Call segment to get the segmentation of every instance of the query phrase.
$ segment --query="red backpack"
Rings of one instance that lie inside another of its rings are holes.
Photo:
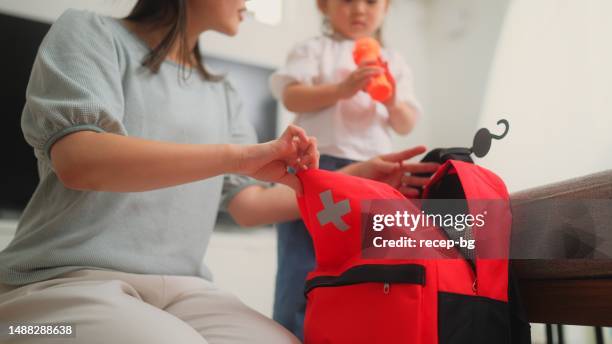
[[[298,199],[301,215],[313,239],[317,268],[308,275],[305,290],[307,301],[305,324],[305,344],[408,343],[414,344],[479,343],[508,343],[527,342],[528,335],[512,336],[514,317],[509,306],[508,256],[485,259],[454,249],[455,256],[447,259],[407,258],[373,258],[364,256],[362,224],[370,219],[362,207],[368,200],[406,200],[403,195],[388,185],[374,181],[322,170],[309,170],[298,173],[304,192]],[[508,193],[502,180],[489,170],[464,161],[448,160],[440,167],[424,190],[422,198],[457,198],[467,200],[499,200],[508,203]],[[509,210],[499,220],[497,237],[502,238],[502,245],[508,246],[511,216]],[[442,228],[437,230],[441,237],[453,237]]]

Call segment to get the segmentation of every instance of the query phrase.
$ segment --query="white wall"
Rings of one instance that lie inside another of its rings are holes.
[[[249,19],[243,23],[237,36],[229,37],[212,32],[203,34],[202,44],[203,50],[208,54],[223,58],[275,68],[281,65],[285,60],[286,54],[293,45],[298,42],[318,34],[321,21],[314,0],[283,0],[283,20],[278,26],[269,26]]]
[[[427,38],[430,58],[429,103],[428,111],[432,118],[433,140],[436,146],[470,146],[477,127],[478,120],[490,68],[504,16],[509,0],[431,0],[429,9],[430,25]]]
[[[384,32],[384,37],[386,45],[399,51],[404,57],[412,69],[416,95],[424,109],[424,114],[419,120],[413,132],[406,136],[394,136],[394,145],[397,150],[420,144],[431,146],[435,143],[432,130],[435,116],[432,111],[431,94],[432,89],[431,76],[431,54],[428,34],[430,27],[429,0],[397,0],[392,2],[389,12],[385,21]]]
[[[504,114],[510,120],[511,130],[506,140],[495,144],[494,153],[481,162],[499,173],[506,181],[511,190],[524,189],[612,168],[612,100],[610,96],[612,88],[612,44],[612,22],[608,19],[612,9],[612,2],[605,0],[573,1],[541,0],[536,2],[529,0],[514,0],[511,5],[491,77],[489,90],[481,121],[482,125],[491,125],[500,114]]]

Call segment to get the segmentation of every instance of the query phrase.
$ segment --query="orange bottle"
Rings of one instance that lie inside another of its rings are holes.
[[[381,54],[381,48],[378,41],[369,37],[365,37],[356,41],[353,56],[356,64],[359,65],[364,61],[372,61],[374,66],[377,66],[383,68],[387,71],[387,67],[385,63],[383,63],[380,56]],[[388,79],[386,74],[382,74],[372,79],[366,89],[373,99],[381,102],[385,102],[391,98],[393,94],[393,85],[389,79]]]

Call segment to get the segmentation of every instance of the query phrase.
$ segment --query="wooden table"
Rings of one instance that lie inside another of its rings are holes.
[[[511,196],[513,217],[512,257],[525,259],[512,259],[511,264],[519,283],[519,287],[529,321],[539,323],[602,326],[612,326],[612,239],[612,170],[516,193]]]

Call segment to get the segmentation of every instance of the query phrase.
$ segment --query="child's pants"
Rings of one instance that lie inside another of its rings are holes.
[[[183,276],[142,275],[100,270],[81,270],[53,279],[16,288],[0,284],[0,339],[0,343],[75,343],[158,344],[177,343],[185,344],[226,343],[300,343],[295,337],[276,323],[246,306],[234,296],[220,290],[210,282],[197,277]],[[70,338],[6,335],[7,325],[73,324],[76,337]]]
[[[282,325],[302,340],[306,303],[304,291],[307,273],[314,270],[315,260],[312,240],[304,224],[301,220],[282,223],[277,225],[278,233],[278,244],[277,248],[278,256],[273,316],[274,320]],[[340,169],[355,161],[325,155],[321,155],[319,163],[321,169],[333,171]]]

